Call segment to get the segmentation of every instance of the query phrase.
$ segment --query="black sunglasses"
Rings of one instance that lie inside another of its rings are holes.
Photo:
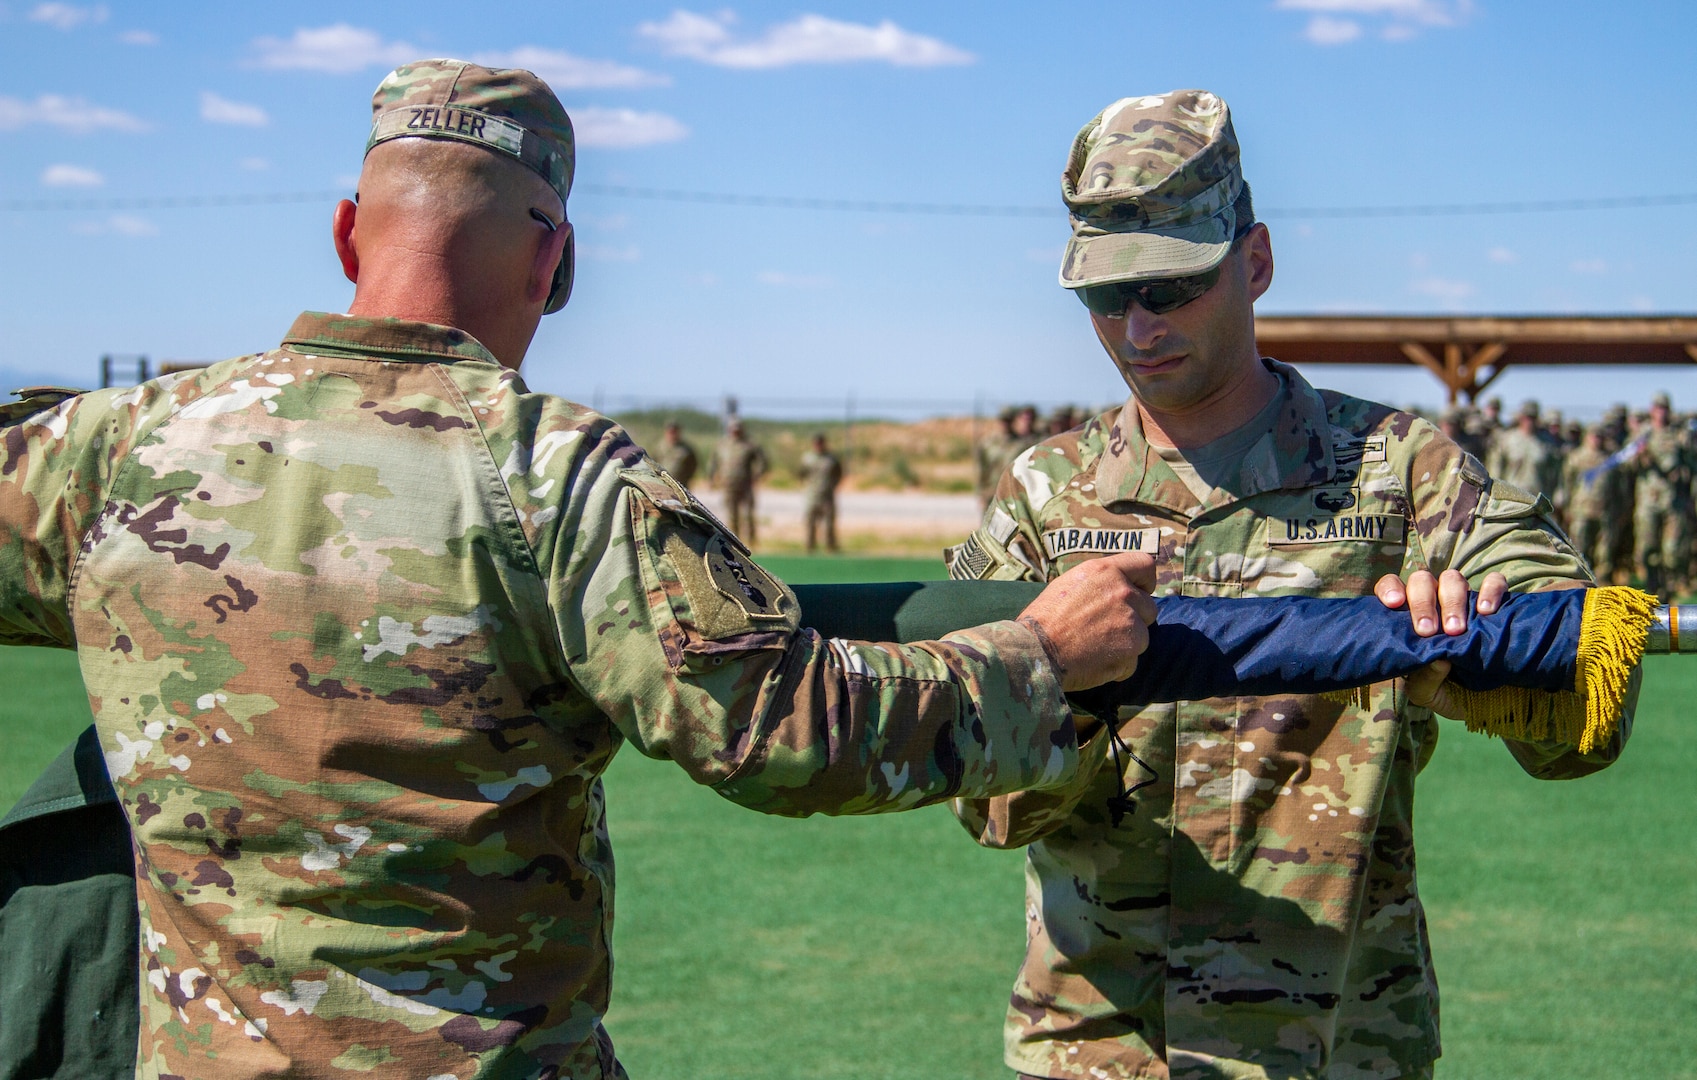
[[[1208,292],[1219,280],[1222,270],[1218,266],[1201,274],[1182,277],[1113,283],[1079,288],[1075,292],[1093,314],[1113,318],[1123,317],[1129,305],[1134,301],[1152,314],[1163,314],[1183,306]]]

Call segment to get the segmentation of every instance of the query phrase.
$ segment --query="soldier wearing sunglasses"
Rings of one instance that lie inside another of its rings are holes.
[[[1006,1063],[1024,1077],[1429,1077],[1439,1052],[1437,987],[1416,885],[1411,814],[1414,779],[1434,750],[1440,715],[1462,720],[1436,668],[1341,702],[1312,697],[1231,698],[1127,710],[1086,743],[1077,780],[1064,789],[955,801],[956,815],[982,845],[1026,849],[1028,947],[1005,1023]],[[1158,596],[1378,595],[1391,607],[1407,605],[1420,633],[1461,632],[1471,583],[1485,615],[1505,592],[1588,584],[1590,572],[1549,518],[1547,501],[1488,478],[1480,463],[1420,417],[1311,386],[1298,371],[1257,352],[1252,307],[1273,282],[1269,230],[1256,221],[1226,103],[1202,91],[1117,100],[1077,134],[1061,183],[1073,226],[1059,281],[1082,299],[1099,340],[1132,391],[1127,403],[1026,451],[1004,472],[979,529],[949,553],[953,577],[1044,580],[1112,552],[1137,551],[1155,556]],[[1522,767],[1540,779],[1581,776],[1613,761],[1621,741],[1586,756],[1561,743],[1507,743]]]

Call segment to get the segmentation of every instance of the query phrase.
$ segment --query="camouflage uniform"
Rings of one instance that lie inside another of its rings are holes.
[[[1637,569],[1650,591],[1683,589],[1687,562],[1691,489],[1694,455],[1687,436],[1670,422],[1667,427],[1647,429],[1645,445],[1634,466],[1634,557]]]
[[[755,485],[769,467],[762,447],[745,438],[726,435],[717,446],[709,473],[724,492],[732,532],[753,544],[757,537],[755,518]]]
[[[801,458],[800,467],[805,491],[804,514],[807,551],[813,551],[821,533],[827,548],[832,551],[838,550],[836,527],[836,493],[844,474],[840,460],[828,450],[817,451],[810,448]]]
[[[464,332],[428,324],[305,313],[278,349],[145,384],[73,397],[0,428],[0,643],[77,647],[109,770],[134,833],[145,978],[138,1076],[350,1075],[622,1077],[601,1021],[609,991],[613,872],[599,775],[626,740],[736,802],[772,814],[870,813],[1060,781],[1076,762],[1069,715],[1038,640],[1021,625],[1002,622],[911,647],[828,640],[797,626],[794,597],[609,420],[526,386]]]
[[[1553,498],[1560,484],[1561,456],[1539,432],[1527,433],[1517,427],[1502,430],[1492,441],[1486,463],[1490,476],[1534,494],[1544,494]]]
[[[686,440],[680,437],[676,442],[663,441],[655,456],[662,469],[684,486],[691,484],[698,470],[699,462],[698,456],[693,446]]]
[[[957,816],[982,845],[1027,849],[1027,951],[1006,1018],[1006,1062],[1017,1071],[1044,1077],[1183,1078],[1405,1077],[1423,1074],[1439,1054],[1438,1001],[1426,926],[1415,888],[1412,805],[1415,776],[1432,755],[1439,728],[1431,711],[1409,705],[1400,681],[1372,686],[1365,708],[1313,697],[1229,698],[1125,711],[1119,728],[1132,754],[1115,769],[1104,734],[1086,744],[1077,781],[1063,790],[955,802]],[[1201,496],[1144,437],[1134,402],[1036,447],[1015,461],[980,527],[950,558],[954,576],[1043,580],[1108,551],[1145,550],[1157,557],[1158,594],[1366,596],[1380,575],[1455,567],[1475,582],[1496,569],[1519,591],[1590,580],[1582,562],[1546,517],[1548,502],[1486,478],[1479,464],[1418,417],[1309,386],[1293,368],[1266,361],[1284,380],[1267,433],[1251,445],[1236,476]],[[1619,741],[1588,762],[1564,746],[1510,744],[1519,762],[1536,777],[1569,776],[1614,759]],[[1117,825],[1107,806],[1123,785],[1134,790],[1135,810]]]
[[[1563,507],[1574,546],[1588,561],[1600,580],[1612,582],[1615,570],[1612,553],[1615,549],[1620,523],[1628,512],[1623,470],[1607,467],[1609,453],[1601,448],[1593,448],[1581,443],[1565,456],[1561,486]]]

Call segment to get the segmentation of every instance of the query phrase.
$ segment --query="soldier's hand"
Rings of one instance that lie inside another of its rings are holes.
[[[1387,574],[1376,583],[1374,592],[1386,607],[1396,609],[1407,605],[1417,636],[1433,637],[1441,629],[1450,636],[1459,635],[1466,630],[1470,614],[1468,610],[1469,587],[1464,575],[1453,569],[1446,569],[1439,578],[1424,570],[1416,571],[1405,583],[1394,574]],[[1406,677],[1405,689],[1409,702],[1452,719],[1467,720],[1449,700],[1447,678],[1452,665],[1441,659]],[[1482,617],[1498,610],[1507,591],[1507,581],[1501,573],[1493,572],[1486,576],[1479,589],[1476,610]]]
[[[1083,690],[1129,677],[1136,669],[1138,658],[1148,646],[1148,628],[1157,617],[1151,591],[1156,583],[1153,559],[1142,553],[1123,553],[1090,560],[1057,577],[1023,612],[1020,619],[1035,622],[1050,645],[1062,670],[1062,686],[1065,691]]]

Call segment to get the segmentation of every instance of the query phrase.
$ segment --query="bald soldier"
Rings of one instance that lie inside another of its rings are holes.
[[[1007,1065],[1029,1078],[1385,1079],[1430,1076],[1439,1051],[1437,987],[1416,882],[1412,821],[1415,776],[1434,753],[1439,714],[1462,720],[1438,669],[1371,687],[1350,703],[1303,695],[1225,698],[1128,709],[1084,747],[1078,779],[1060,789],[956,802],[956,814],[980,843],[1001,849],[1027,845],[1027,948],[1004,1025]],[[1074,229],[1059,276],[1083,302],[1102,346],[1132,392],[1126,403],[1027,451],[1006,471],[981,526],[952,555],[954,577],[1053,580],[1117,551],[1153,553],[1162,595],[1379,597],[1393,608],[1407,603],[1418,634],[1463,631],[1471,584],[1485,615],[1504,593],[1589,583],[1584,563],[1548,519],[1548,502],[1493,480],[1436,427],[1408,413],[1310,386],[1297,370],[1257,353],[1252,306],[1273,283],[1271,235],[1255,217],[1226,103],[1205,91],[1178,91],[1114,102],[1077,133],[1061,184]],[[1542,779],[1583,775],[1609,764],[1621,749],[1619,738],[1589,756],[1561,743],[1507,743],[1522,768]]]
[[[355,292],[349,315],[304,313],[276,348],[128,389],[35,398],[0,411],[0,642],[77,648],[108,769],[133,835],[140,923],[142,1019],[135,1074],[150,1077],[623,1077],[601,1020],[608,1005],[613,874],[600,775],[626,741],[740,804],[773,814],[868,813],[1066,782],[1076,766],[1075,729],[1061,693],[1131,672],[1152,612],[1148,559],[1099,563],[1056,582],[1016,621],[993,623],[913,646],[824,639],[798,624],[794,594],[749,559],[747,549],[610,421],[566,400],[529,392],[517,372],[542,314],[565,305],[571,280],[572,128],[556,97],[533,74],[433,59],[398,68],[378,87],[358,200],[335,208],[333,244]]]

